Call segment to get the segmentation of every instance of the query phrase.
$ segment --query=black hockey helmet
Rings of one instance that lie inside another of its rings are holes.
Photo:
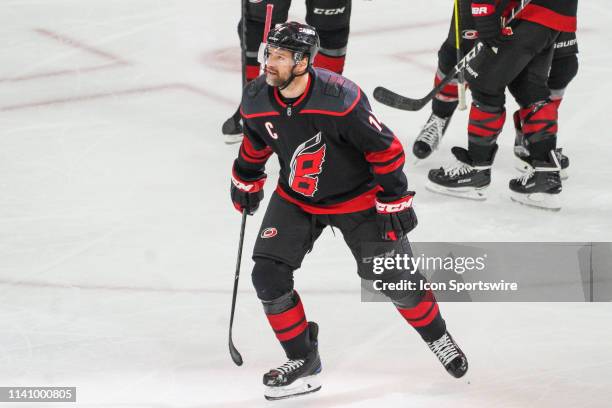
[[[278,25],[270,31],[267,40],[267,45],[273,47],[284,49],[293,52],[294,58],[294,62],[297,63],[305,57],[308,57],[308,63],[311,65],[320,46],[320,42],[318,34],[315,28],[309,25],[296,22],[288,22]]]

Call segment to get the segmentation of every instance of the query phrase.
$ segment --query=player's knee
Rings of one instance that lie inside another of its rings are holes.
[[[558,90],[565,89],[577,74],[579,66],[577,55],[571,55],[563,58],[555,59],[551,67],[548,82],[548,87],[552,90]]]
[[[550,89],[544,84],[541,85],[524,83],[514,84],[514,83],[509,85],[508,89],[520,106],[523,107],[529,106],[539,101],[545,100],[550,97]]]
[[[505,94],[493,94],[485,92],[478,89],[471,88],[472,99],[474,103],[480,106],[488,107],[492,111],[497,111],[502,110],[505,105]]]
[[[397,306],[403,308],[411,308],[417,305],[423,296],[423,290],[420,289],[422,283],[425,279],[421,273],[417,271],[413,273],[407,270],[384,274],[379,277],[379,282],[375,285],[379,288],[378,291],[384,295]]]
[[[258,298],[264,301],[268,301],[279,298],[283,295],[292,291],[293,287],[293,268],[286,264],[271,259],[263,258],[255,258],[255,265],[252,272],[252,281],[256,291]]]

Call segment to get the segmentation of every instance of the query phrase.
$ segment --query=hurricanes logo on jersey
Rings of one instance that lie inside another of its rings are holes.
[[[317,135],[298,146],[294,153],[290,163],[291,171],[289,179],[289,184],[293,190],[305,196],[313,197],[317,190],[319,181],[317,176],[322,172],[322,166],[325,159],[326,145],[322,142],[322,135],[320,131]]]

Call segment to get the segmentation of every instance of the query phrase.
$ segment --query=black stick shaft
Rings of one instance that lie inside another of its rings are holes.
[[[232,331],[236,304],[240,270],[244,237],[247,215],[247,211],[245,208],[242,213],[242,217],[240,233],[236,266],[234,282],[229,329],[229,350],[232,359],[236,365],[240,366],[244,363],[242,357],[234,345],[232,337]]]

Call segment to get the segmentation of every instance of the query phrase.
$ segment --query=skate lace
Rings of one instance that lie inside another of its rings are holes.
[[[426,143],[433,148],[434,150],[439,143],[443,135],[444,127],[446,123],[446,119],[441,118],[434,115],[432,115],[417,138],[417,141],[421,141]]]
[[[289,360],[279,367],[276,370],[284,374],[287,374],[291,372],[296,370],[304,365],[305,360],[303,359],[298,359],[296,360]]]
[[[460,355],[455,345],[451,339],[448,334],[444,334],[441,338],[431,343],[427,343],[429,347],[434,353],[438,358],[444,366],[445,366],[456,357]]]
[[[525,173],[516,179],[524,186],[525,186],[534,174],[535,173],[535,169],[533,167],[529,166]]]
[[[457,161],[454,165],[446,167],[443,168],[444,172],[445,175],[448,176],[452,177],[464,175],[469,173],[473,170],[472,166],[469,165],[460,161]]]

